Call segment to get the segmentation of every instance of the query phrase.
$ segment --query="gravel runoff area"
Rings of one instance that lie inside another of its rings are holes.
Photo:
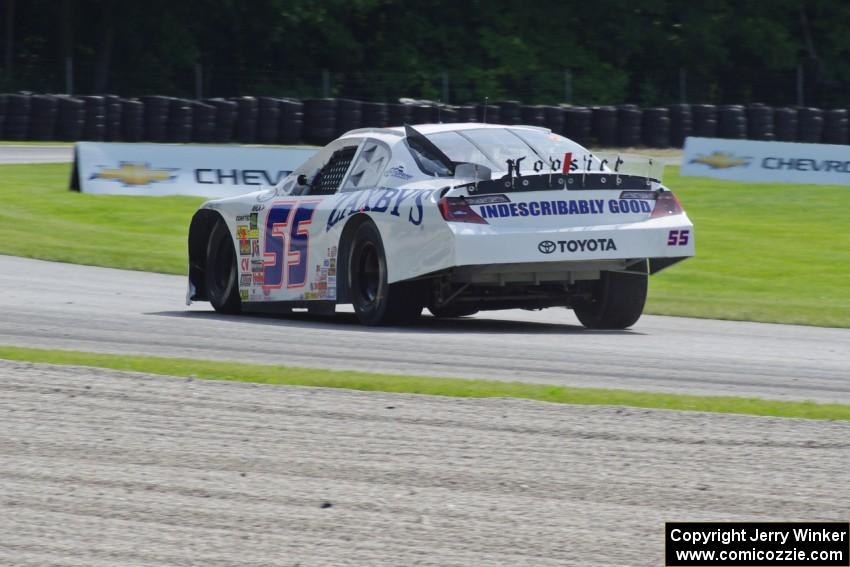
[[[848,520],[850,433],[849,423],[550,404],[509,399],[476,400],[189,380],[95,369],[0,361],[0,564],[104,566],[127,565],[282,565],[287,566],[478,565],[662,565],[662,532],[664,520]]]

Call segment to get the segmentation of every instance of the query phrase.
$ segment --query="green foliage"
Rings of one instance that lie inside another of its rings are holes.
[[[406,96],[440,98],[444,73],[450,76],[450,102],[515,99],[530,103],[556,103],[565,99],[564,70],[572,71],[575,104],[631,103],[658,104],[679,101],[679,69],[687,70],[689,98],[695,102],[745,102],[750,99],[780,104],[795,102],[795,79],[798,63],[805,67],[807,103],[846,104],[850,71],[850,36],[846,32],[850,4],[836,0],[775,0],[698,2],[602,0],[591,2],[543,0],[532,5],[507,1],[301,0],[123,0],[115,11],[105,10],[106,0],[5,0],[15,3],[13,69],[0,71],[0,87],[60,92],[64,86],[63,35],[70,29],[76,77],[77,92],[90,91],[97,66],[107,68],[106,90],[124,95],[159,93],[189,96],[193,95],[195,63],[203,65],[205,93],[218,96],[261,93],[307,97],[321,95],[323,69],[331,74],[331,94],[383,100]],[[114,35],[106,62],[103,55],[110,29]],[[73,8],[69,22],[62,18],[65,3]]]

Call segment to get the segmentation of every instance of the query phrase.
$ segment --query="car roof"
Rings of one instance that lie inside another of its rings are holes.
[[[550,129],[536,126],[524,125],[511,125],[470,122],[462,123],[434,123],[410,125],[416,130],[425,135],[444,132],[459,131],[478,129],[491,129],[518,128],[536,130],[546,133],[551,133]],[[399,127],[379,128],[362,128],[349,131],[342,135],[341,138],[349,137],[360,137],[368,133],[371,137],[382,138],[386,141],[395,141],[399,138],[405,136],[404,127],[398,126]]]

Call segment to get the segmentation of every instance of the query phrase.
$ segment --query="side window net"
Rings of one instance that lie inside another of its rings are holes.
[[[327,195],[334,194],[340,185],[347,171],[356,152],[356,147],[348,147],[334,152],[328,162],[315,176],[311,184],[309,194],[314,195]]]

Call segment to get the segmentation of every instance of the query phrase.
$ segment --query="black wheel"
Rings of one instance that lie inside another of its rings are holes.
[[[368,325],[384,325],[409,321],[420,315],[423,305],[419,282],[403,282],[388,284],[387,262],[380,236],[376,227],[371,222],[365,222],[354,233],[348,265],[348,281],[350,297],[356,314],[361,323]]]
[[[473,315],[479,311],[476,307],[460,304],[450,304],[450,305],[438,308],[439,307],[429,306],[428,309],[434,317],[441,318],[455,318]]]
[[[207,247],[205,279],[208,299],[217,312],[231,314],[239,313],[241,309],[241,303],[238,286],[238,273],[236,252],[226,224],[223,220],[219,220],[211,232]]]
[[[643,272],[638,273],[603,272],[600,279],[590,283],[591,299],[582,301],[574,306],[574,311],[579,320],[585,327],[598,329],[624,329],[633,325],[641,316],[646,298],[648,281],[645,262],[641,265],[629,268],[631,272]]]

